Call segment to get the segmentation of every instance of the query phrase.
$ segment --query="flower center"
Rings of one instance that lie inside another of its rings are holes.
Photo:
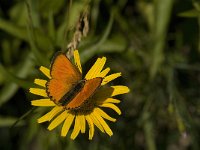
[[[91,98],[89,99],[82,104],[81,106],[76,108],[70,109],[70,112],[74,114],[77,114],[82,115],[80,114],[86,115],[91,113],[96,106],[95,103],[94,99]]]

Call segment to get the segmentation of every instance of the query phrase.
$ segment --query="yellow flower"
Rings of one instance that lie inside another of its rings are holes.
[[[121,76],[121,73],[115,73],[107,76],[110,70],[110,67],[103,70],[106,60],[105,56],[97,59],[95,63],[88,72],[85,77],[86,81],[98,77],[102,77],[103,79],[101,86],[94,94],[91,98],[87,103],[83,104],[84,106],[76,110],[77,111],[71,110],[65,110],[64,106],[58,105],[51,100],[46,92],[46,86],[47,80],[39,79],[35,79],[34,83],[40,86],[40,88],[30,88],[30,93],[37,95],[44,97],[44,98],[36,100],[30,101],[33,106],[49,107],[53,107],[52,110],[37,120],[39,124],[47,121],[51,122],[48,127],[48,130],[52,130],[62,123],[63,123],[61,131],[61,136],[65,137],[72,126],[73,130],[71,134],[71,139],[75,139],[80,132],[85,134],[86,128],[87,123],[89,127],[89,139],[92,140],[94,133],[94,125],[101,131],[111,136],[114,134],[106,122],[105,119],[106,119],[115,123],[116,119],[111,117],[101,109],[105,107],[113,110],[120,115],[121,113],[120,109],[115,105],[121,101],[112,97],[114,96],[127,93],[129,92],[129,88],[125,86],[120,85],[114,86],[104,86],[104,85],[117,78]],[[74,52],[74,60],[75,64],[82,74],[82,69],[80,61],[80,57],[77,49]],[[48,77],[48,80],[51,79],[50,70],[42,66],[41,65],[40,70],[44,75]],[[74,121],[74,126],[72,125]]]

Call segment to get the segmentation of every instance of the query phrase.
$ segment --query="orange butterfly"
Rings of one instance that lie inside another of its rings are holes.
[[[56,104],[64,106],[67,109],[76,109],[81,107],[94,93],[99,86],[100,86],[103,79],[101,77],[97,77],[89,80],[83,79],[82,80],[82,75],[78,68],[73,64],[71,62],[64,53],[60,52],[58,52],[54,57],[51,64],[50,74],[52,78],[48,81],[46,85],[46,89],[47,93],[51,100],[53,100]]]

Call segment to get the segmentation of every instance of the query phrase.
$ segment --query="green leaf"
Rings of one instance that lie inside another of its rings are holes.
[[[85,5],[84,2],[80,3],[81,2],[77,3],[75,2],[74,4],[73,2],[71,9],[70,7],[69,18],[69,23],[68,27],[71,28],[75,27],[78,21],[80,15],[83,10]]]
[[[172,10],[172,5],[173,7],[174,0],[158,0],[160,1],[155,1],[155,6],[158,6],[156,7],[155,8],[155,14],[157,14],[155,21],[155,28],[154,26],[155,31],[153,31],[152,35],[154,35],[154,44],[152,54],[152,63],[150,68],[150,72],[151,78],[154,78],[157,73],[160,66],[164,60],[164,56],[163,52],[165,44],[166,37],[168,29],[168,25],[169,23]]]
[[[10,99],[16,92],[18,90],[18,86],[16,84],[12,83],[9,83],[7,84],[1,88],[0,93],[0,107],[2,105]]]
[[[3,76],[7,78],[4,79],[8,81],[8,82],[12,82],[17,84],[19,86],[27,89],[34,86],[35,85],[31,82],[29,82],[23,79],[21,79],[13,74],[7,71],[5,67],[1,64],[0,65],[0,71]]]
[[[21,62],[20,68],[18,68],[15,70],[14,71],[17,77],[21,78],[25,78],[31,70],[33,66],[32,56],[33,58],[33,56],[31,52],[30,52],[22,63]],[[9,100],[16,92],[18,88],[18,85],[14,83],[10,83],[6,84],[1,88],[0,93],[0,106]],[[2,73],[0,72],[0,74],[4,74]]]
[[[178,16],[183,17],[191,18],[198,17],[200,14],[200,12],[195,9],[191,9],[193,10],[189,10],[178,14]]]
[[[107,39],[110,33],[112,28],[114,18],[113,20],[113,14],[112,12],[107,26],[104,32],[98,42],[93,45],[85,50],[83,51],[82,51],[81,55],[82,61],[83,63],[93,56],[98,52],[98,50],[104,43]]]
[[[48,17],[49,13],[49,12],[53,12],[53,14],[57,14],[60,9],[64,6],[64,2],[66,1],[62,0],[55,0],[57,1],[53,0],[44,0],[40,1],[42,0],[37,0],[37,2],[34,1],[36,0],[32,0],[32,4],[33,2],[38,4],[38,8],[40,13],[41,13],[46,17]]]
[[[5,19],[0,18],[0,29],[4,30],[3,31],[7,32],[12,35],[25,41],[29,42],[29,37],[27,31],[27,27],[21,26],[18,25],[12,22],[4,20]],[[53,48],[52,42],[51,42],[50,38],[40,31],[36,29],[32,29],[34,30],[36,42],[39,48],[43,50],[52,50]]]
[[[9,15],[12,21],[21,26],[25,26],[27,23],[27,13],[25,7],[24,2],[20,2],[22,3],[18,3],[11,8],[9,12]]]

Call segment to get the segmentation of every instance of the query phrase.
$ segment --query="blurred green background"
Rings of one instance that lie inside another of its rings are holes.
[[[29,149],[33,150],[70,149],[70,150],[81,149],[97,150],[118,149],[181,150],[191,149],[200,150],[200,115],[200,2],[196,0],[98,0],[85,1],[79,0],[74,1],[70,0],[0,0],[0,150],[16,149],[25,150]],[[29,101],[39,98],[27,92],[29,88],[34,86],[33,83],[34,78],[42,76],[38,70],[39,66],[43,65],[49,67],[51,57],[55,52],[64,48],[69,44],[73,37],[79,17],[84,11],[88,13],[89,31],[86,37],[82,37],[78,48],[81,54],[81,60],[84,65],[84,71],[88,70],[98,56],[106,56],[108,60],[106,65],[111,67],[112,72],[122,72],[122,77],[111,83],[126,85],[131,89],[130,93],[118,98],[123,101],[118,105],[122,111],[122,116],[117,116],[112,110],[108,113],[119,120],[115,123],[108,122],[114,133],[111,138],[95,129],[95,135],[92,141],[88,141],[88,134],[83,135],[79,135],[75,141],[70,140],[69,135],[65,138],[60,137],[60,129],[58,128],[51,132],[47,130],[48,123],[38,124],[37,119],[44,113],[44,109],[32,109]],[[16,126],[12,127],[17,120]]]

